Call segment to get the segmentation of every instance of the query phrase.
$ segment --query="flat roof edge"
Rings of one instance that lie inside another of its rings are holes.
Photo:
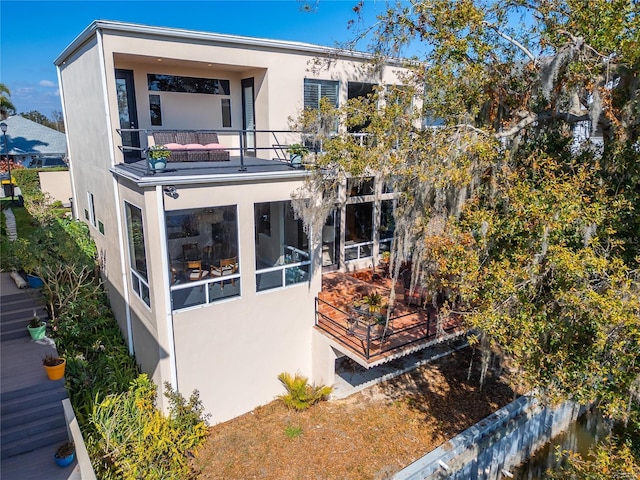
[[[169,38],[174,38],[202,40],[230,45],[247,46],[257,46],[269,48],[276,50],[285,50],[316,54],[332,54],[348,58],[354,58],[364,60],[370,60],[376,57],[370,53],[349,50],[300,42],[259,38],[190,30],[172,27],[153,26],[138,24],[104,20],[95,20],[72,41],[54,61],[55,66],[59,66],[81,45],[99,30],[162,36]],[[407,60],[399,59],[387,59],[389,64],[400,64]]]
[[[258,172],[242,173],[244,172],[193,176],[194,175],[178,176],[159,176],[140,177],[124,170],[118,169],[117,165],[110,168],[111,173],[115,175],[126,179],[134,183],[139,187],[144,187],[173,184],[178,185],[194,185],[206,183],[216,184],[221,183],[239,183],[259,180],[263,181],[267,180],[296,179],[303,179],[311,174],[308,170],[277,172]]]

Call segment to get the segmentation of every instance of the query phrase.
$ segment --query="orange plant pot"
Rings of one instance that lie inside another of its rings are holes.
[[[49,366],[45,365],[44,367],[47,374],[49,380],[61,380],[64,376],[66,363],[66,359],[61,358],[62,362],[58,365],[54,366]]]

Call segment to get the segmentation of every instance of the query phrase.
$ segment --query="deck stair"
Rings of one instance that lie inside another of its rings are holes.
[[[32,289],[26,291],[2,296],[2,307],[0,311],[0,340],[8,340],[28,337],[26,326],[30,319],[34,316],[34,312],[41,320],[47,320],[47,312],[41,303],[40,295],[34,294]]]
[[[3,272],[0,300],[0,457],[2,464],[2,478],[27,478],[22,475],[42,460],[42,465],[38,466],[39,476],[28,478],[60,478],[52,457],[57,447],[68,439],[68,435],[62,402],[68,396],[64,384],[64,379],[56,381],[49,380],[42,366],[42,358],[47,354],[57,355],[53,341],[47,337],[40,341],[32,341],[26,327],[35,310],[40,319],[46,320],[47,316],[41,300],[32,290],[18,290],[10,287]],[[67,479],[73,469],[69,469],[65,474]]]

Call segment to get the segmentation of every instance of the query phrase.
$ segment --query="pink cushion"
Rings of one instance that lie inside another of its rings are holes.
[[[181,144],[175,143],[168,143],[164,145],[165,147],[166,148],[170,150],[184,150],[185,148],[185,146]]]
[[[217,143],[212,143],[205,145],[204,148],[209,149],[222,149],[225,147],[221,144]]]
[[[187,144],[183,147],[187,150],[204,150],[205,148],[203,145],[199,144]]]

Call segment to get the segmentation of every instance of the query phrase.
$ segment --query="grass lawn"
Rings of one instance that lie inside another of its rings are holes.
[[[304,412],[290,411],[276,401],[230,421],[211,427],[210,436],[194,460],[202,479],[388,479],[402,468],[513,400],[517,396],[508,384],[508,378],[489,371],[482,390],[479,386],[479,353],[473,359],[471,381],[466,381],[473,350],[466,349],[344,399],[324,402]]]
[[[15,203],[12,207],[10,200],[4,199],[0,201],[0,208],[3,210],[10,207],[16,219],[16,223],[18,235],[23,238],[27,238],[36,226],[31,216],[25,208],[16,206]],[[2,218],[2,231],[3,235],[6,235],[5,226],[5,218],[3,213]]]

